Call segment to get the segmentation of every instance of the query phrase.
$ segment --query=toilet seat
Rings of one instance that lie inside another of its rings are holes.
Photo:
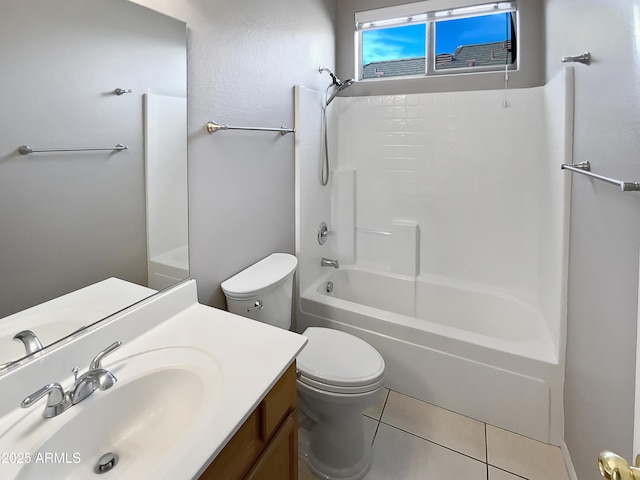
[[[329,328],[308,327],[303,334],[309,341],[297,358],[298,381],[304,384],[322,391],[345,394],[357,394],[373,391],[383,386],[385,365],[382,357],[372,346],[360,339],[350,334]]]

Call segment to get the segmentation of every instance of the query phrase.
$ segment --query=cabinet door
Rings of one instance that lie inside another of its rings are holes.
[[[264,447],[264,443],[260,437],[261,423],[258,410],[255,410],[225,447],[212,464],[199,478],[199,480],[240,480],[244,478],[246,473],[254,462]]]
[[[271,441],[247,476],[245,480],[298,480],[297,435],[297,415],[294,410],[287,418],[275,434]]]
[[[257,479],[274,480],[297,479],[297,417],[295,413],[296,403],[296,373],[294,361],[217,457],[199,478],[199,480],[243,480],[254,474],[258,474],[258,468],[264,461],[273,472],[285,472],[272,477],[267,476],[251,477]],[[282,449],[293,448],[288,460],[284,451],[271,451],[278,448],[274,443],[282,444]],[[289,460],[293,464],[291,468],[284,466]],[[288,439],[285,430],[294,437]],[[290,425],[292,421],[295,426],[292,432]]]
[[[296,409],[297,391],[295,361],[285,372],[260,405],[262,422],[261,427],[264,441],[268,442],[277,429],[289,414]]]

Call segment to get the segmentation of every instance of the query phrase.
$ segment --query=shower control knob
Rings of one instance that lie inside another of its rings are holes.
[[[329,231],[326,223],[322,222],[319,226],[317,234],[317,238],[318,242],[320,245],[324,245],[330,232]]]

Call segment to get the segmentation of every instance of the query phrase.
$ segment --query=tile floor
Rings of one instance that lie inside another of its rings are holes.
[[[479,480],[565,480],[569,479],[560,449],[446,410],[393,391],[385,390],[375,404],[365,411],[365,428],[373,446],[373,465],[365,480],[429,480],[452,479]],[[299,480],[318,480],[310,471],[305,462],[299,461]]]

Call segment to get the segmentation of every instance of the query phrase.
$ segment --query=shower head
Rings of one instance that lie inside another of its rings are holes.
[[[328,99],[326,103],[327,107],[333,100],[337,94],[339,92],[344,90],[349,87],[355,83],[355,79],[350,79],[343,81],[345,82],[339,81],[336,85],[336,87]]]
[[[328,106],[335,97],[337,93],[349,87],[355,83],[355,79],[348,79],[344,81],[340,80],[330,69],[319,66],[319,73],[327,72],[331,76],[332,80],[332,84],[327,88],[327,90],[331,87],[335,87],[335,89],[327,100],[326,105]]]
[[[351,86],[356,81],[353,79],[349,79],[339,82],[338,87],[337,86],[339,92]]]

